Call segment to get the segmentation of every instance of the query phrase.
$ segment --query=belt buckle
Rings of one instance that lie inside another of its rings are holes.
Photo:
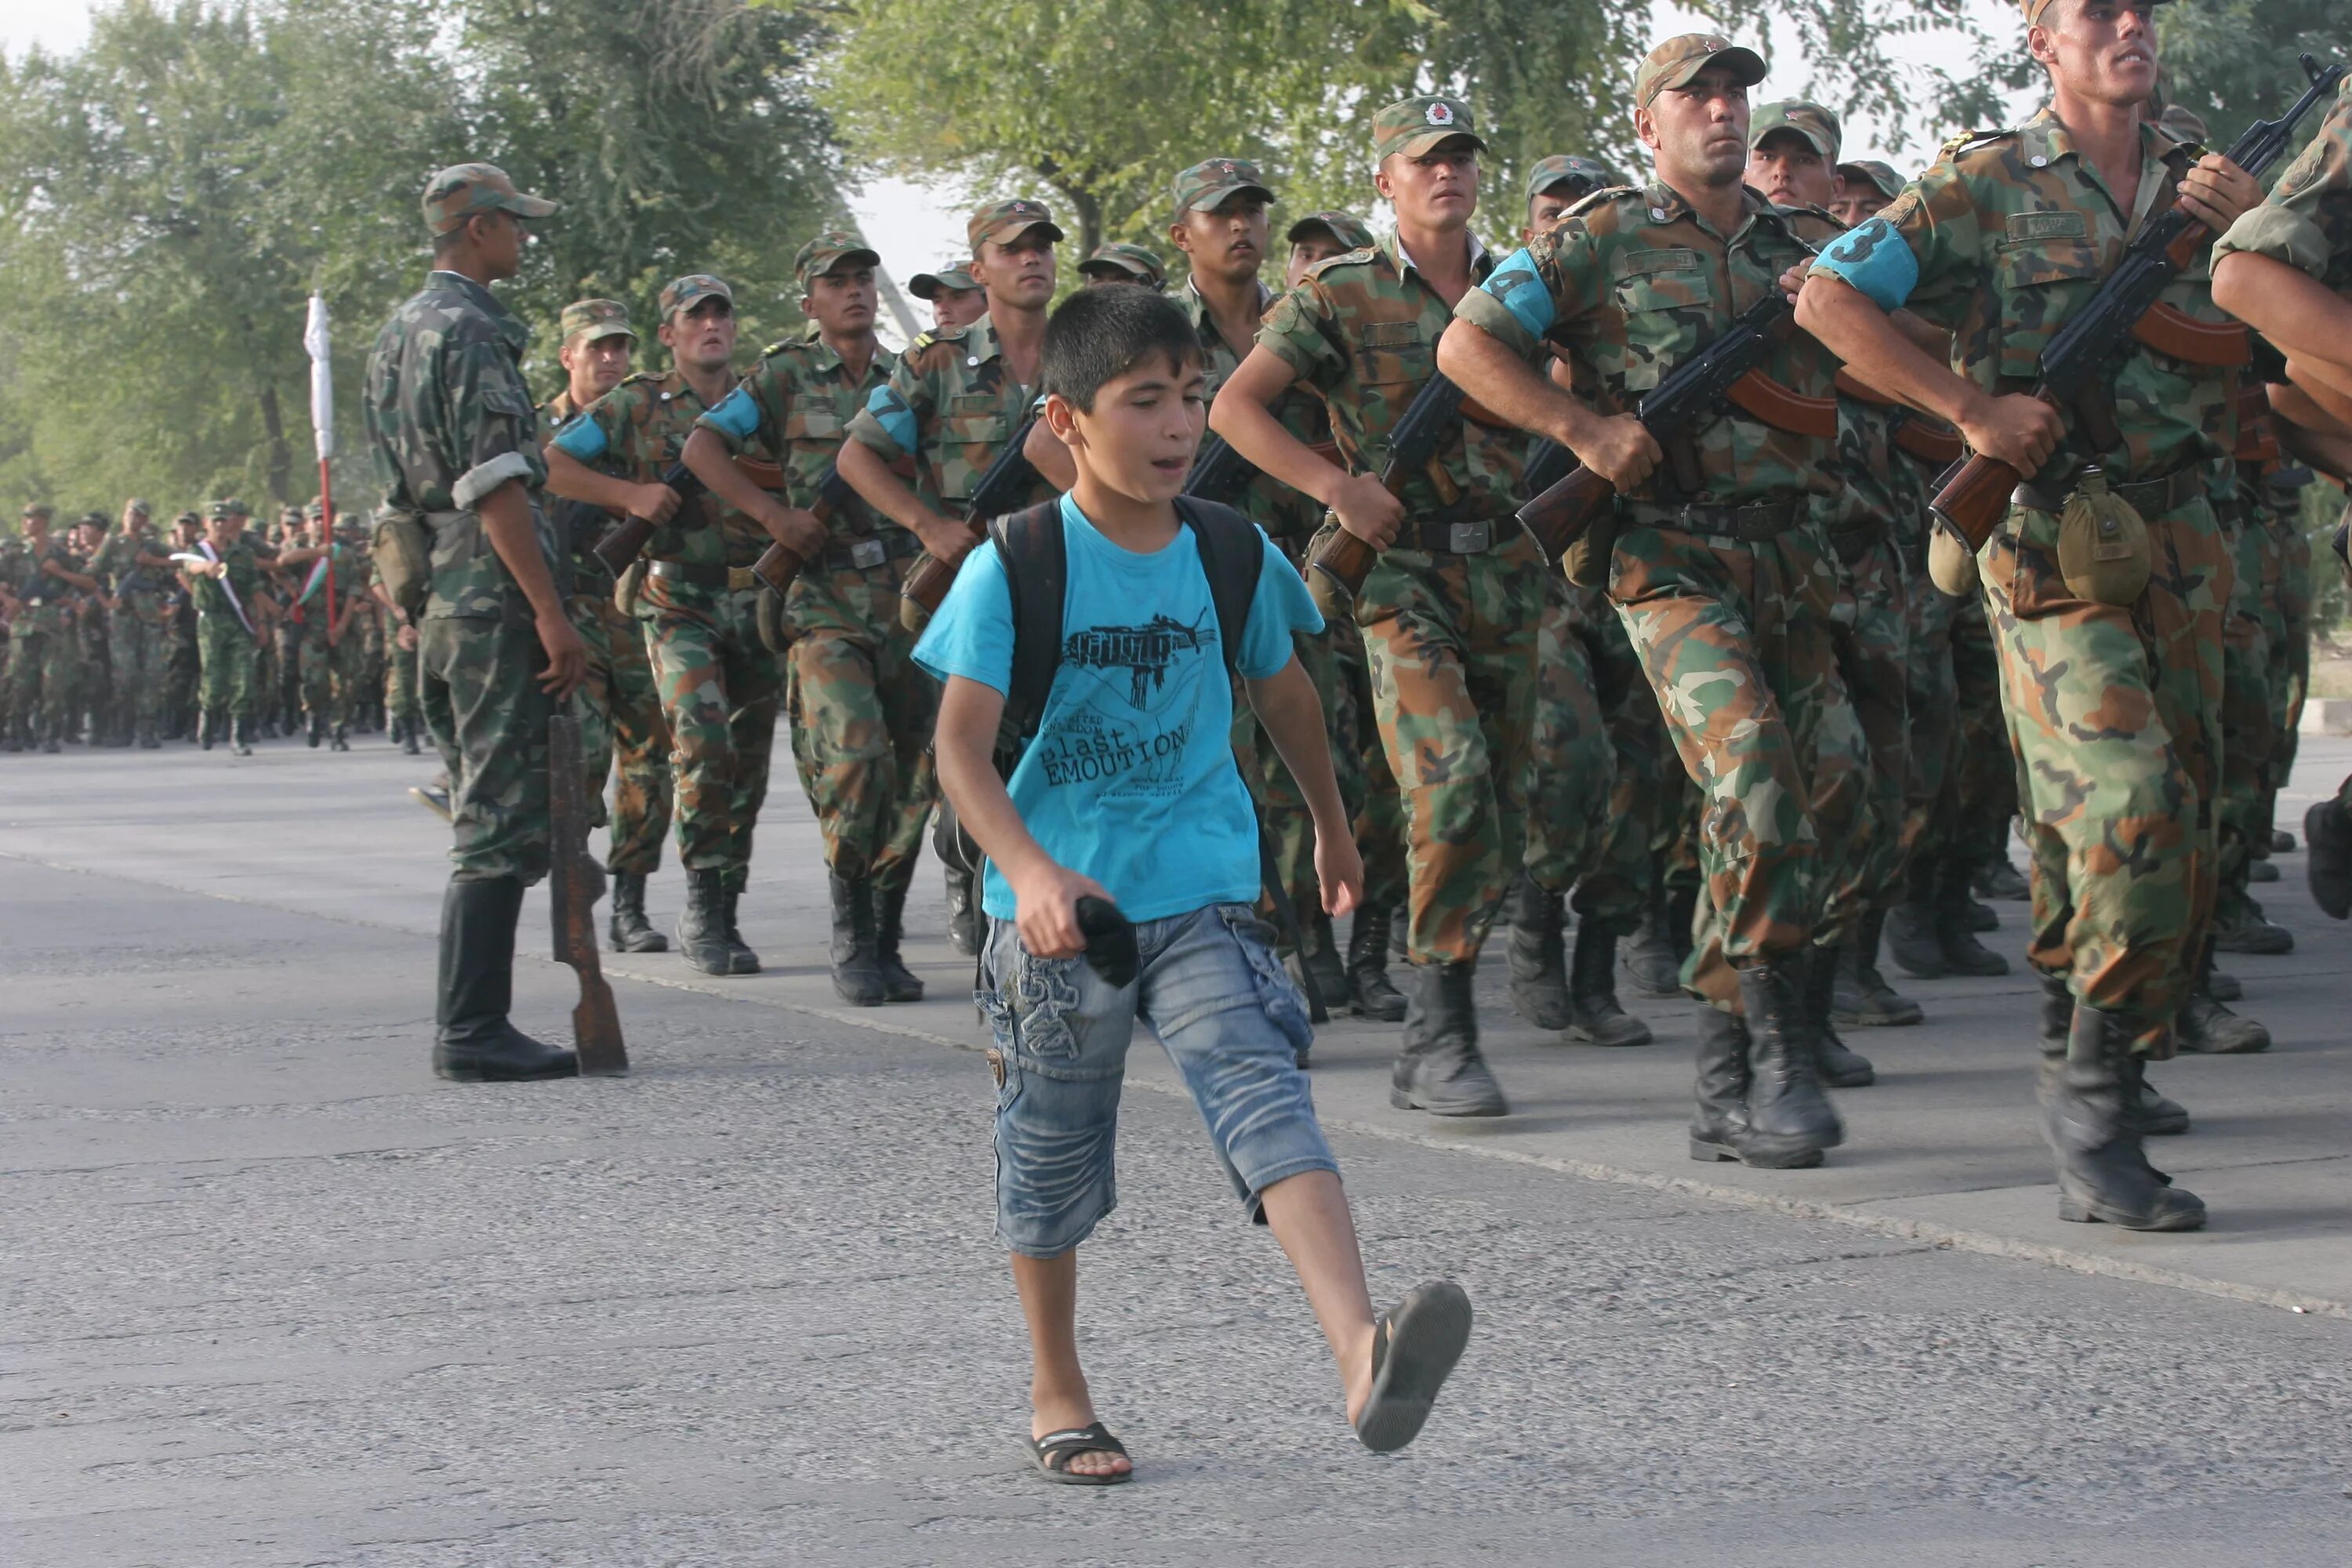
[[[1479,553],[1491,548],[1493,532],[1491,520],[1473,522],[1455,522],[1449,526],[1448,549],[1454,553]]]
[[[886,542],[878,538],[860,540],[851,545],[849,553],[853,566],[863,569],[882,565],[887,558]]]

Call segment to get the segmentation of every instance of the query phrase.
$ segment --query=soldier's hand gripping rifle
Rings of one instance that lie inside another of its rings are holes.
[[[1389,435],[1388,457],[1378,478],[1382,487],[1401,499],[1409,479],[1429,468],[1443,441],[1459,429],[1465,394],[1444,374],[1434,374],[1423,384]],[[1340,604],[1352,603],[1380,555],[1376,547],[1342,526],[1333,529],[1307,556],[1307,569],[1319,574]]]
[[[772,541],[751,569],[762,584],[779,595],[784,595],[806,562],[801,553],[779,541]],[[827,525],[855,499],[855,491],[838,473],[837,462],[828,465],[817,486],[817,500],[809,511],[820,523]],[[762,489],[780,489],[782,484],[782,471],[775,468],[773,484],[762,482]],[[739,458],[737,465],[750,471],[751,467]],[[755,479],[763,478],[753,472]]]
[[[1038,419],[1034,414],[1021,425],[982,477],[970,497],[965,521],[975,541],[985,540],[988,524],[995,518],[1013,510],[1038,482],[1036,471],[1023,449]],[[919,558],[902,584],[902,624],[914,625],[938,610],[955,577],[957,568],[927,554]],[[919,617],[909,606],[919,608]]]
[[[628,515],[611,526],[592,548],[593,552],[615,577],[624,574],[641,553],[658,525],[647,520]],[[672,464],[657,481],[678,496],[681,510],[696,504],[705,490],[701,480],[680,460]],[[565,514],[575,528],[585,515],[600,510],[583,502],[573,502]]]
[[[2243,326],[2204,323],[2160,302],[2158,297],[2211,237],[2211,231],[2177,203],[2146,223],[2091,300],[2066,322],[2043,351],[2032,395],[2078,419],[2102,452],[2118,446],[2106,383],[2114,361],[2129,337],[2189,363],[2243,364],[2248,353]],[[2021,475],[2013,467],[1976,453],[1943,475],[1931,507],[1937,522],[1957,533],[1971,552],[1980,550],[2004,515]],[[2347,74],[2344,65],[2323,67],[2308,53],[2299,58],[2311,81],[2304,94],[2277,120],[2254,121],[2225,155],[2257,181],[2289,147],[2296,124]]]
[[[1770,426],[1818,437],[1835,437],[1835,400],[1801,396],[1763,376],[1756,367],[1792,329],[1792,306],[1777,287],[1744,311],[1695,355],[1682,363],[1640,400],[1633,415],[1661,447],[1672,453],[1676,438],[1715,416],[1727,401]],[[1578,462],[1563,477],[1539,489],[1517,515],[1555,567],[1560,564],[1594,521],[1612,507],[1616,492],[1610,481]],[[1540,448],[1530,465],[1547,456]],[[1695,484],[1697,475],[1682,476]]]
[[[604,878],[587,849],[588,819],[579,720],[567,711],[554,715],[548,721],[551,845],[550,880],[553,957],[575,970],[581,995],[572,1014],[572,1030],[580,1073],[583,1075],[618,1075],[628,1071],[627,1057],[613,994],[601,972],[594,909]]]

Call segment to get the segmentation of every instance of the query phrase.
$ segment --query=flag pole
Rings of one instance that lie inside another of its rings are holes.
[[[303,342],[311,362],[310,409],[319,473],[326,630],[330,648],[337,641],[336,589],[332,555],[335,513],[331,491],[331,463],[335,448],[329,311],[323,295],[313,291],[310,298]]]

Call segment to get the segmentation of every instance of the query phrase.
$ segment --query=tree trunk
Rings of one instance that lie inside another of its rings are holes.
[[[280,505],[296,502],[291,487],[291,461],[276,386],[265,383],[260,391],[259,405],[266,434],[268,479],[274,497]]]
[[[1078,182],[1069,172],[1050,158],[1040,161],[1036,171],[1067,201],[1079,231],[1080,259],[1090,257],[1104,244],[1101,199],[1091,187]]]

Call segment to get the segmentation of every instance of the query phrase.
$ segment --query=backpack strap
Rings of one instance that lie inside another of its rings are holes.
[[[1057,500],[991,520],[987,529],[1002,558],[1009,595],[1013,643],[1011,676],[994,754],[1000,773],[1007,777],[1041,723],[1061,654],[1063,617],[1067,577],[1066,548]]]
[[[1221,649],[1229,677],[1236,676],[1239,655],[1263,567],[1263,549],[1257,526],[1231,507],[1181,495],[1175,502],[1180,520],[1192,531],[1202,568],[1208,580],[1220,636]]]

